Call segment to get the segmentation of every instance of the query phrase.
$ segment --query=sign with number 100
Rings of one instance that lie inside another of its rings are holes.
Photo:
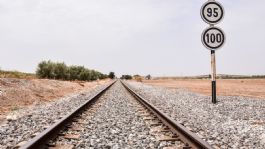
[[[211,50],[215,50],[221,48],[223,45],[225,41],[225,35],[223,31],[219,28],[215,27],[210,27],[205,30],[204,31],[202,34],[202,42],[205,47]]]
[[[201,16],[204,21],[209,24],[214,25],[218,23],[223,19],[224,15],[224,9],[221,4],[215,1],[211,0],[207,2],[202,6],[201,11]]]

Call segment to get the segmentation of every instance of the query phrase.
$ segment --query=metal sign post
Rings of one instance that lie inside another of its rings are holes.
[[[211,67],[212,73],[211,71],[212,85],[212,103],[216,103],[217,102],[216,99],[216,66],[215,55],[215,51],[213,50],[211,50]]]
[[[206,28],[203,32],[201,37],[203,45],[208,49],[211,50],[211,69],[212,89],[212,103],[217,103],[216,96],[216,68],[215,51],[220,48],[222,47],[225,42],[225,35],[223,31],[219,28],[214,26],[222,20],[224,15],[224,9],[221,4],[217,2],[214,0],[207,0],[209,1],[202,5],[201,12],[201,16],[203,20],[204,21],[210,25],[210,27]]]

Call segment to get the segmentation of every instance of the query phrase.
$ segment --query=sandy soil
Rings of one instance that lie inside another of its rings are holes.
[[[30,105],[37,103],[51,101],[57,99],[66,95],[74,93],[95,87],[98,85],[106,83],[109,80],[90,82],[76,82],[62,81],[43,79],[18,79],[4,78],[0,78],[0,119],[4,117],[8,112]]]
[[[228,79],[224,80],[217,80],[217,93],[218,95],[229,96],[237,96],[252,97],[256,98],[265,99],[265,79]],[[191,79],[180,79],[178,80],[144,80],[143,82],[146,84],[171,88],[182,88],[195,92],[206,95],[211,95],[211,80]]]

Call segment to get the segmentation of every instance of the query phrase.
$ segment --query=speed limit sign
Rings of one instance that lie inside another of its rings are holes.
[[[210,50],[214,50],[218,49],[223,46],[223,45],[225,41],[225,35],[224,33],[220,28],[216,27],[208,27],[210,28],[205,29],[202,34],[202,42],[204,46]]]
[[[223,19],[224,15],[224,10],[223,6],[219,3],[213,0],[210,0],[204,4],[201,8],[201,16],[204,21],[209,24],[214,25],[218,23]]]
[[[211,72],[212,84],[212,103],[217,103],[216,96],[216,68],[215,55],[215,51],[223,46],[225,42],[225,34],[220,28],[213,26],[217,24],[223,19],[224,15],[224,9],[222,5],[214,0],[208,0],[201,8],[200,14],[204,22],[208,23],[211,26],[204,30],[201,36],[201,39],[204,46],[211,51],[211,66],[212,74]]]

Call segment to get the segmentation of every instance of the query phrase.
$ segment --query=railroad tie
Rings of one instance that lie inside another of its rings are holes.
[[[14,147],[14,149],[18,149],[19,148],[25,144],[27,143],[27,141],[23,141],[19,143]]]
[[[68,134],[64,135],[64,138],[67,139],[79,139],[80,137],[80,135],[78,134]]]
[[[32,138],[38,135],[39,134],[41,133],[37,132],[33,134],[32,133],[31,138]]]
[[[164,128],[159,132],[170,132],[170,129],[168,127],[166,127]]]
[[[83,131],[85,129],[83,128],[78,126],[74,126],[74,128],[73,126],[71,130],[76,131]]]
[[[160,141],[180,141],[180,138],[176,137],[167,136],[163,135],[165,136],[160,136],[156,138]]]
[[[160,121],[154,121],[156,122],[152,122],[148,125],[153,126],[158,126],[164,124]]]
[[[74,145],[71,145],[66,144],[62,145],[57,145],[54,147],[50,147],[47,149],[74,149]]]
[[[150,116],[148,117],[144,117],[143,120],[155,120],[157,118]]]

